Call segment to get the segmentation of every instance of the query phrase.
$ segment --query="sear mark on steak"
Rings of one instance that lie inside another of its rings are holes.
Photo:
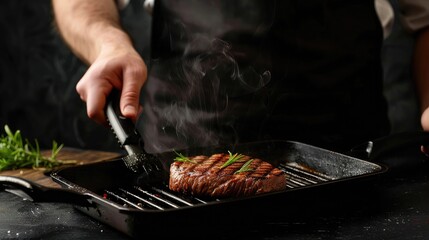
[[[245,155],[233,163],[225,167],[220,167],[229,159],[230,154],[220,153],[209,156],[197,156],[188,158],[192,161],[181,162],[177,161],[172,163],[170,167],[170,175],[169,186],[170,190],[195,196],[214,197],[218,198],[248,196],[282,190],[286,188],[286,177],[284,172],[265,161]],[[237,172],[248,160],[252,160],[248,166],[248,171]]]

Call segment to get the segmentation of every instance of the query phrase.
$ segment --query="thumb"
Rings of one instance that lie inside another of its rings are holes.
[[[133,120],[136,120],[138,114],[138,110],[140,105],[140,92],[144,82],[146,79],[146,72],[137,72],[124,72],[124,77],[121,95],[120,104],[121,111],[124,116]]]
[[[140,89],[136,88],[125,88],[125,86],[122,90],[121,94],[120,105],[122,115],[128,118],[135,119],[136,119],[138,110],[139,102]]]

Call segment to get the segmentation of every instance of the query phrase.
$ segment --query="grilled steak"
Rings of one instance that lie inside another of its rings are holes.
[[[258,194],[286,189],[286,180],[285,173],[279,169],[274,167],[269,163],[257,158],[252,158],[249,156],[241,155],[231,164],[227,166],[232,154],[219,153],[211,156],[198,156],[187,158],[188,161],[176,161],[171,164],[170,169],[170,174],[169,187],[171,190],[195,196],[226,197],[248,196]]]

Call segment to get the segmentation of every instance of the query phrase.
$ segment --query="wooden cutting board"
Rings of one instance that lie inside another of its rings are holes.
[[[101,161],[111,160],[119,157],[122,154],[115,152],[110,152],[91,150],[86,150],[71,148],[64,148],[58,153],[57,158],[63,160],[75,160],[77,164],[86,164]],[[60,188],[60,185],[51,180],[49,173],[51,171],[44,169],[18,169],[16,170],[0,171],[0,175],[9,176],[15,176],[30,180],[38,183],[45,186],[52,187],[56,187]],[[45,151],[41,153],[44,155],[48,155],[52,152],[48,151]]]

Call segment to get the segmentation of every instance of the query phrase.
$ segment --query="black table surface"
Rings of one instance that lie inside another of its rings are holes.
[[[305,201],[304,205],[294,203],[298,211],[292,214],[282,213],[273,215],[253,225],[240,225],[240,217],[231,212],[231,217],[237,218],[237,225],[215,226],[212,231],[218,234],[213,235],[209,232],[203,235],[193,236],[199,239],[206,239],[211,237],[219,239],[319,239],[429,239],[429,166],[426,162],[422,163],[413,156],[405,154],[401,159],[407,161],[413,161],[419,163],[415,166],[405,168],[400,165],[393,164],[387,173],[381,177],[355,185],[346,186],[346,190],[340,188],[336,194],[328,197],[315,194]],[[56,203],[38,203],[32,202],[9,192],[0,191],[0,239],[129,239],[128,236],[86,215],[70,204]],[[168,234],[169,226],[159,226],[159,236],[175,236],[175,232]],[[189,232],[192,237],[193,226],[183,226],[183,232]],[[277,206],[270,211],[274,213],[282,210]],[[330,191],[337,191],[334,186]]]

